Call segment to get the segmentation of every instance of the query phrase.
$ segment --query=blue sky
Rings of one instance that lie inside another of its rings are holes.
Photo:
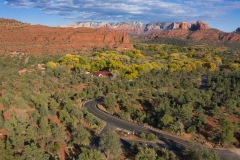
[[[216,28],[228,32],[236,30],[240,25],[240,0],[167,0],[4,0],[0,2],[0,17],[14,19],[24,22],[28,22],[32,24],[41,24],[50,26],[67,25],[74,21],[93,21],[116,22],[129,21],[152,22],[181,22],[179,21],[194,22],[200,20],[208,24],[212,28]]]

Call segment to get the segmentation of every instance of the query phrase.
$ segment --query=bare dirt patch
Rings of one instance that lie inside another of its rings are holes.
[[[23,113],[27,120],[28,118],[29,120],[29,116],[27,112],[29,111],[33,111],[36,109],[32,108],[28,108],[23,110],[24,109],[16,108],[16,107],[12,105],[8,110],[3,113],[3,116],[5,120],[9,120],[11,118],[12,114],[15,114],[17,117],[22,115]]]
[[[83,84],[76,85],[75,84],[74,89],[78,92],[82,91],[85,87],[86,88],[85,84],[81,83]]]
[[[64,160],[70,157],[70,156],[69,152],[67,148],[67,143],[65,142],[61,142],[60,144],[59,142],[60,148],[59,152],[58,150],[59,154],[60,160]]]
[[[3,110],[4,108],[2,104],[0,102],[0,110]]]
[[[50,115],[49,114],[48,119],[54,122],[59,126],[61,122],[60,121],[56,115]]]

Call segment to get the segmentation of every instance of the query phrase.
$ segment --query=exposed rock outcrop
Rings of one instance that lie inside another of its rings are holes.
[[[117,31],[108,31],[104,29],[95,29],[82,27],[76,28],[70,28],[50,27],[39,25],[32,25],[20,22],[13,20],[0,19],[0,53],[16,51],[20,51],[26,53],[34,53],[32,54],[48,52],[50,53],[59,52],[70,52],[74,50],[80,50],[78,51],[94,48],[110,48],[120,50],[127,49],[131,49],[134,47],[130,42],[128,35],[124,33],[120,33]]]
[[[188,30],[189,28],[189,24],[188,23],[183,21],[184,22],[180,22],[179,27],[180,29],[184,30]]]
[[[191,30],[195,31],[196,30],[207,30],[211,28],[207,25],[208,24],[201,22],[203,21],[197,21],[196,23],[192,23],[191,26]]]

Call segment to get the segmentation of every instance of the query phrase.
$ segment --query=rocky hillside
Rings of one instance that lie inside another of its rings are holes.
[[[15,51],[18,51],[26,53],[33,53],[56,52],[63,52],[77,50],[85,50],[91,48],[113,48],[119,50],[125,49],[129,49],[133,48],[133,47],[129,40],[129,36],[124,33],[120,33],[117,31],[107,31],[103,29],[81,28],[70,28],[50,27],[39,25],[31,25],[27,23],[23,23],[13,20],[3,19],[3,17],[0,21],[0,53],[7,53]]]
[[[74,22],[68,26],[60,26],[63,27],[71,27],[76,28],[81,27],[92,28],[96,29],[97,28],[103,28],[107,30],[115,30],[126,33],[134,35],[146,35],[145,39],[164,38],[175,38],[190,39],[199,41],[216,42],[240,42],[240,35],[237,33],[240,33],[240,28],[237,29],[236,32],[228,33],[215,29],[211,29],[208,24],[205,23],[201,21],[197,21],[196,23],[180,22],[154,22],[143,24],[145,23],[137,22],[121,22],[117,23],[99,22]]]
[[[173,30],[169,30],[164,32],[159,32],[152,34],[149,36],[145,37],[145,39],[167,38],[178,38],[194,40],[200,41],[211,42],[235,42],[240,43],[240,34],[236,33],[237,32],[228,33],[215,29],[211,29],[208,25],[200,21],[195,22],[197,23],[192,23],[190,27],[189,28],[189,24],[185,22],[182,22],[179,24],[179,28]]]

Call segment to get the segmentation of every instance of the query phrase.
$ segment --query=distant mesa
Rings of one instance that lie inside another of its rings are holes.
[[[112,23],[104,22],[74,22],[67,26],[59,26],[62,27],[74,27],[72,28],[84,27],[97,29],[98,28],[103,28],[109,30],[116,30],[121,32],[125,32],[129,34],[149,34],[157,32],[161,32],[165,31],[178,29],[183,30],[190,30],[194,31],[199,30],[206,30],[211,28],[205,23],[201,21],[197,21],[196,23],[180,22],[155,22],[145,23],[132,21],[130,22],[116,22]]]

